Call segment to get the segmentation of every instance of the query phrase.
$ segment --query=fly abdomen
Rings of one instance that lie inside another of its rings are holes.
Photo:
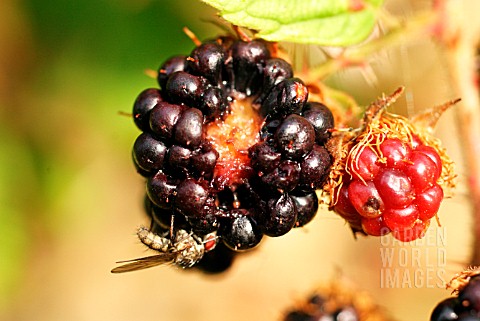
[[[137,231],[137,235],[141,242],[145,245],[151,249],[164,253],[168,252],[171,247],[171,243],[170,239],[162,237],[152,232],[144,226],[140,226]]]

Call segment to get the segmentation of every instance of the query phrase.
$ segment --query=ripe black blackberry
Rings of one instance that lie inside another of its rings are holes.
[[[133,159],[138,172],[147,179],[147,196],[150,205],[149,216],[157,225],[175,230],[179,228],[193,232],[200,238],[209,233],[216,233],[221,246],[206,255],[207,264],[198,263],[204,270],[221,271],[231,259],[216,266],[212,262],[218,260],[221,253],[244,251],[259,245],[263,235],[278,236],[286,234],[294,227],[304,226],[314,217],[318,208],[318,199],[314,190],[321,188],[328,174],[332,159],[324,146],[334,125],[332,112],[321,103],[308,102],[308,87],[299,79],[294,77],[292,69],[288,62],[274,55],[272,44],[259,40],[244,41],[228,37],[221,37],[201,43],[187,56],[176,56],[169,59],[158,69],[158,89],[148,89],[140,94],[134,105],[134,121],[143,132],[136,140],[133,150]]]
[[[461,321],[480,320],[480,268],[470,268],[458,274],[451,280],[447,286],[448,288],[452,289],[455,296],[446,299],[437,304],[437,305],[432,312],[430,320],[433,321],[443,321],[456,320]]]
[[[287,310],[283,316],[282,321],[364,321],[372,320],[385,321],[390,319],[365,291],[360,291],[344,278],[341,278],[332,282],[329,286],[318,289],[305,299],[300,301],[293,307]]]

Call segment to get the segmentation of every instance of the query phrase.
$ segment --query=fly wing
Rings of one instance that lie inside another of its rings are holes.
[[[127,263],[117,267],[111,270],[111,273],[121,273],[134,271],[141,270],[153,267],[164,264],[171,263],[175,260],[175,253],[162,253],[162,254],[145,257],[129,260],[116,262],[119,263]]]

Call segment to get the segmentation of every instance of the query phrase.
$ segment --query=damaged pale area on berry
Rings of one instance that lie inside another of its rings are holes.
[[[452,101],[437,107],[411,119],[387,112],[386,108],[395,102],[404,90],[399,87],[393,94],[379,98],[366,109],[360,127],[355,130],[345,130],[339,129],[332,134],[332,138],[327,143],[327,148],[334,158],[328,181],[324,187],[322,201],[349,223],[354,233],[379,236],[392,232],[394,237],[405,242],[411,241],[424,236],[431,218],[435,217],[438,223],[437,211],[444,196],[451,196],[455,187],[454,163],[447,154],[440,141],[432,135],[433,127],[442,113],[457,101]],[[372,218],[377,218],[373,226]],[[359,232],[359,224],[362,228]]]
[[[281,319],[283,321],[343,320],[372,321],[386,321],[391,319],[383,308],[375,303],[374,299],[368,292],[361,290],[350,280],[344,276],[340,276],[333,281],[318,287],[305,298],[298,299],[294,306],[285,311]]]
[[[241,183],[243,179],[248,179],[251,174],[250,161],[248,154],[248,148],[259,142],[259,131],[264,121],[257,112],[252,108],[252,99],[236,92],[236,97],[230,105],[230,110],[225,116],[222,122],[212,122],[207,124],[206,131],[207,136],[212,146],[219,154],[214,172],[215,182],[219,189],[229,186]]]

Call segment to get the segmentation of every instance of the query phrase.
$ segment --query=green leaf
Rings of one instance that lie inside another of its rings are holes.
[[[299,43],[308,43],[332,46],[344,46],[358,43],[365,39],[372,31],[376,21],[376,14],[383,0],[202,0],[206,3],[219,10],[222,17],[233,24],[258,31],[256,36],[269,41],[279,41]]]

